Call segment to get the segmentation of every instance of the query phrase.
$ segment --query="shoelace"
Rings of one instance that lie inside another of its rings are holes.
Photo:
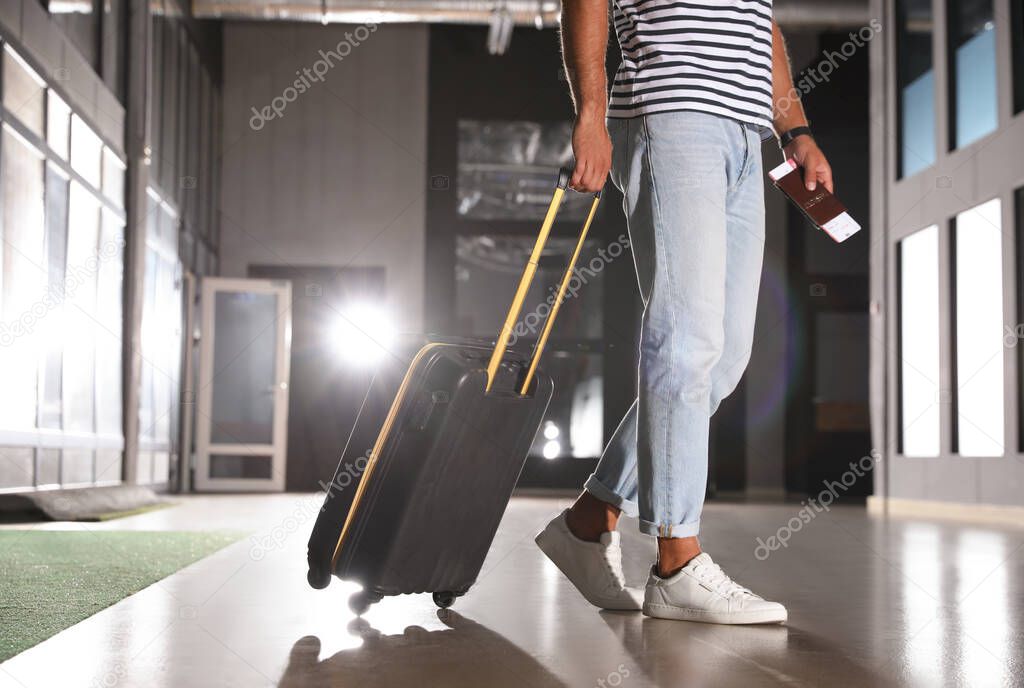
[[[710,564],[699,564],[694,567],[694,573],[701,581],[709,586],[714,592],[728,598],[745,596],[753,598],[758,598],[756,594],[732,580],[715,562]]]
[[[617,543],[609,543],[606,547],[603,558],[604,563],[612,577],[618,585],[619,589],[625,587],[624,575],[621,566],[621,546]]]

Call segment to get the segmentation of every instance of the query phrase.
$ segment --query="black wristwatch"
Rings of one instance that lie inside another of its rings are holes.
[[[809,126],[798,126],[788,130],[779,136],[779,146],[783,149],[793,141],[797,137],[803,135],[814,137]]]

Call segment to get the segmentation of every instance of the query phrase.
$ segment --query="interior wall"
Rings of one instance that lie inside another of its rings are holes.
[[[423,320],[427,97],[428,27],[411,25],[328,25],[226,22],[224,32],[223,180],[221,198],[221,275],[245,277],[249,265],[385,266],[388,308],[402,331],[421,331]]]

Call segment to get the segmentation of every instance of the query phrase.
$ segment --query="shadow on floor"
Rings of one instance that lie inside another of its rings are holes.
[[[835,688],[846,686],[885,688],[897,685],[876,672],[852,660],[838,648],[806,632],[788,625],[721,625],[684,622],[650,618],[637,614],[601,612],[600,616],[619,639],[640,672],[654,685],[665,686],[714,685],[718,688],[737,686],[828,686]]]
[[[358,686],[362,688],[405,686],[459,688],[478,688],[483,685],[500,688],[521,688],[525,686],[548,688],[565,687],[563,683],[528,654],[499,634],[451,610],[439,610],[436,615],[448,629],[430,632],[418,626],[409,627],[400,635],[384,635],[374,629],[362,618],[349,623],[348,632],[363,641],[359,647],[340,651],[332,656],[320,659],[321,641],[317,636],[306,636],[298,640],[292,648],[287,666],[279,684],[280,688],[297,688],[305,686]]]

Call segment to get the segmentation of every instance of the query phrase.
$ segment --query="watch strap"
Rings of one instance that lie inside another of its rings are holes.
[[[799,126],[790,129],[779,136],[779,144],[780,148],[784,148],[797,137],[803,135],[814,137],[809,126]]]

